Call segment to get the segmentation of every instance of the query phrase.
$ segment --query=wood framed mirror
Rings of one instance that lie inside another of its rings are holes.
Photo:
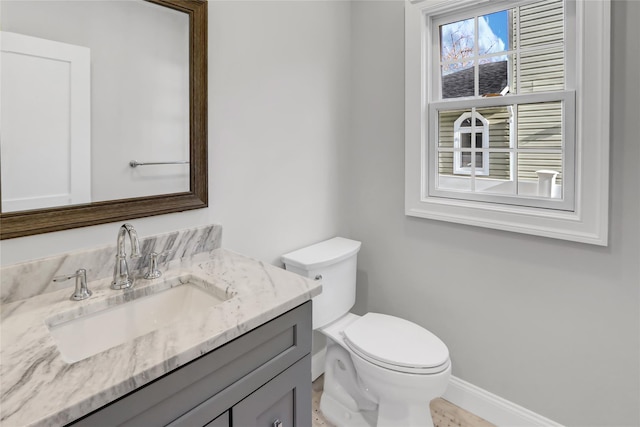
[[[171,9],[188,15],[189,26],[188,31],[188,105],[189,165],[188,190],[171,194],[149,195],[141,197],[123,198],[39,209],[24,210],[0,213],[0,239],[7,239],[137,218],[208,207],[207,121],[207,0],[143,0],[146,2]]]

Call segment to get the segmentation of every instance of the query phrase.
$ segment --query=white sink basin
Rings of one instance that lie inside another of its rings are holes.
[[[140,296],[136,298],[135,289],[123,299],[122,295],[115,297],[123,301],[118,304],[96,310],[84,309],[76,313],[66,314],[66,319],[71,315],[71,320],[55,322],[51,320],[46,322],[51,334],[57,345],[63,360],[68,363],[74,363],[163,327],[188,315],[204,311],[231,298],[233,295],[209,286],[205,289],[187,278],[182,277],[172,280],[174,284],[180,282],[177,286],[165,289],[172,284],[164,283],[163,289],[149,295],[139,292]]]

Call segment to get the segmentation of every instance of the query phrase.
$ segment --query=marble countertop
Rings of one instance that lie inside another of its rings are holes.
[[[98,306],[106,307],[122,299],[122,291],[109,290],[110,278],[88,283],[94,295],[85,301],[75,302],[69,300],[69,289],[51,292],[0,306],[0,364],[0,424],[4,427],[35,425],[63,425],[91,412],[237,337],[303,303],[321,292],[321,284],[267,264],[218,248],[207,254],[207,258],[192,262],[190,266],[166,271],[161,278],[150,281],[137,279],[134,288],[139,293],[149,292],[180,276],[189,274],[224,290],[231,298],[204,311],[186,314],[180,320],[128,342],[72,364],[66,363],[62,358],[45,322],[68,317],[70,312],[94,309]]]

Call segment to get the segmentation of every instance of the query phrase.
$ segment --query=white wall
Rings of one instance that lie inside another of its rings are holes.
[[[363,242],[359,258],[358,307],[403,316],[432,330],[450,347],[454,375],[556,421],[572,426],[640,426],[640,280],[639,276],[640,206],[638,163],[640,156],[637,134],[640,66],[638,53],[640,1],[613,1],[612,138],[610,245],[605,248],[409,217],[403,214],[404,177],[403,46],[403,2],[394,1],[356,1],[352,9],[353,138],[349,155],[352,176],[349,214],[350,236]]]
[[[345,178],[338,167],[346,149],[349,121],[349,2],[209,2],[209,208],[181,213],[131,220],[141,237],[209,223],[223,224],[223,246],[276,264],[283,253],[338,234],[340,199]],[[1,264],[6,265],[77,249],[115,243],[118,223],[0,241]]]

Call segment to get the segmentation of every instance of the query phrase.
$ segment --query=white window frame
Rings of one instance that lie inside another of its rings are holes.
[[[464,165],[462,165],[462,151],[466,152],[461,145],[462,134],[467,133],[474,136],[479,133],[474,122],[471,127],[461,126],[462,122],[468,118],[473,118],[472,112],[464,112],[454,123],[454,149],[460,149],[460,151],[454,151],[454,160],[453,173],[456,174],[468,175],[472,174],[472,167]],[[482,122],[482,127],[481,131],[482,137],[482,148],[485,149],[489,147],[489,121],[479,113],[475,113],[476,118]],[[490,174],[489,161],[489,152],[483,150],[482,155],[482,168],[475,165],[473,173],[480,176],[486,176]],[[471,138],[471,146],[469,151],[473,159],[476,155],[475,144],[475,139]]]
[[[565,91],[563,102],[571,104],[574,110],[575,126],[564,131],[575,132],[572,158],[564,165],[574,170],[564,171],[563,182],[574,177],[571,205],[558,208],[546,204],[544,199],[536,206],[522,206],[493,201],[481,195],[470,193],[456,199],[433,191],[437,162],[433,162],[429,136],[436,126],[433,113],[432,92],[427,76],[430,66],[434,19],[447,13],[488,4],[488,0],[406,0],[405,8],[405,214],[413,216],[606,246],[608,242],[609,128],[610,48],[610,0],[568,0],[575,4],[575,70],[573,82],[574,93]],[[495,97],[482,99],[476,107],[503,105],[504,101]],[[547,93],[527,94],[533,102],[543,102]],[[491,1],[491,5],[503,4],[505,9],[519,2]],[[460,108],[465,109],[465,101],[460,99]]]

